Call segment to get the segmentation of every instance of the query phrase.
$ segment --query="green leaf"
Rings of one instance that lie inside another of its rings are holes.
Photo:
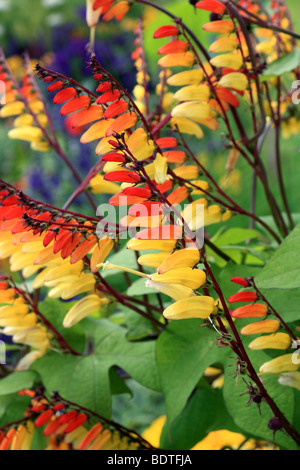
[[[262,290],[262,292],[270,303],[275,309],[284,319],[288,323],[299,319],[300,292],[299,289],[286,290],[270,289]],[[256,276],[256,280],[263,268],[247,266],[240,266],[229,263],[223,270],[219,276],[218,281],[226,298],[238,292],[239,286],[231,282],[231,278],[235,276],[246,277]]]
[[[46,298],[43,302],[41,302],[39,307],[41,312],[50,322],[65,339],[69,345],[79,352],[81,352],[85,349],[86,339],[80,323],[68,329],[63,328],[63,321],[65,316],[75,303],[76,302],[62,302],[61,300],[55,299]]]
[[[262,235],[257,230],[241,228],[231,228],[220,235],[216,235],[211,239],[217,246],[221,247],[227,245],[235,245],[251,239],[260,237]]]
[[[183,409],[188,399],[207,367],[212,365],[217,362],[222,362],[228,353],[227,349],[219,349],[215,341],[216,333],[206,328],[200,328],[200,320],[187,320],[183,321],[175,321],[171,322],[166,330],[162,333],[157,342],[156,354],[161,383],[166,402],[166,406],[168,421],[170,425]]]
[[[75,402],[105,416],[110,416],[111,410],[111,393],[115,391],[115,382],[111,387],[110,378],[110,371],[112,367],[117,366],[124,370],[137,381],[149,388],[156,390],[160,388],[155,362],[155,346],[153,341],[137,342],[132,343],[126,340],[127,330],[106,320],[92,321],[90,328],[94,333],[93,344],[93,353],[87,356],[62,355],[54,352],[48,354],[34,363],[31,367],[39,373],[49,393],[57,391],[65,398]]]
[[[8,424],[9,423],[14,422],[20,420],[24,417],[24,412],[30,404],[31,399],[25,396],[21,396],[13,393],[5,396],[0,396],[0,427]]]
[[[297,47],[294,51],[276,60],[269,65],[264,72],[262,76],[262,80],[265,81],[272,77],[278,77],[284,74],[284,73],[292,71],[300,65],[300,51]]]
[[[146,278],[141,278],[132,283],[132,285],[128,288],[127,293],[128,296],[140,296],[146,294],[157,294],[157,290],[147,287],[146,286]]]
[[[261,406],[262,415],[260,415],[257,405],[253,403],[248,407],[249,394],[240,396],[248,390],[244,382],[240,380],[239,384],[229,373],[226,373],[223,391],[225,404],[229,413],[232,417],[237,426],[257,439],[263,439],[273,442],[273,433],[268,427],[268,422],[274,415],[268,404],[263,402]],[[295,404],[295,399],[293,390],[282,386],[278,383],[278,377],[270,376],[264,376],[264,384],[269,394],[281,410],[288,420],[292,421],[294,416]],[[276,432],[275,441],[281,448],[295,450],[297,447],[293,440],[281,432]],[[264,360],[269,357],[264,353],[255,351],[255,359],[253,362],[262,364]],[[233,359],[228,359],[228,366],[233,364]],[[226,371],[232,370],[232,368]]]
[[[300,287],[300,259],[299,255],[300,247],[300,225],[299,223],[292,232],[283,242],[274,255],[266,265],[265,267],[256,278],[257,286],[262,289],[292,289]]]
[[[215,390],[211,388],[209,389],[197,389],[191,398],[183,411],[174,421],[169,428],[167,422],[163,429],[160,443],[160,447],[167,450],[188,450],[195,446],[200,441],[205,438],[207,434],[213,431],[224,429],[234,432],[242,432],[234,423],[227,411],[224,402],[221,390]]]
[[[33,371],[18,371],[20,372],[15,372],[0,380],[0,396],[2,396],[17,392],[23,389],[30,388],[32,387],[37,377]]]

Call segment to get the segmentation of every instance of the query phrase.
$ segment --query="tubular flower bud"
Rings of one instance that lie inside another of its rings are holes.
[[[198,264],[200,260],[200,254],[198,250],[187,249],[183,249],[175,252],[171,255],[165,258],[161,264],[158,269],[158,274],[163,274],[171,270],[178,268],[192,268]]]
[[[246,292],[242,292],[235,294],[228,299],[229,304],[230,303],[249,302],[255,302],[258,298],[257,294],[255,292],[247,291]]]
[[[167,175],[168,167],[167,158],[158,153],[155,160],[154,164],[155,172],[155,180],[158,184],[162,184],[165,182]]]
[[[35,427],[38,428],[43,426],[48,423],[51,419],[55,413],[50,409],[43,413],[36,419],[35,423]]]
[[[193,53],[192,53],[188,51],[186,52],[168,54],[164,56],[158,61],[158,65],[164,68],[177,67],[175,66],[182,67],[189,67],[193,65],[195,61],[195,57]]]
[[[195,70],[190,70],[181,72],[177,74],[173,75],[167,79],[167,83],[172,86],[196,85],[199,85],[203,78],[203,71],[200,69],[193,69]]]
[[[209,48],[209,52],[214,53],[231,52],[237,49],[238,45],[237,37],[231,37],[225,36],[220,38],[211,44]]]
[[[216,67],[225,67],[230,68],[234,70],[239,70],[241,67],[243,63],[243,59],[241,53],[238,51],[235,52],[219,55],[210,60],[211,64]]]
[[[80,443],[78,451],[79,450],[86,450],[99,435],[102,431],[103,430],[103,426],[101,423],[97,423],[87,434],[81,443]]]
[[[280,376],[279,379],[279,383],[282,385],[291,387],[296,389],[300,391],[300,372],[288,372],[290,373],[285,373]]]
[[[202,0],[195,4],[196,8],[198,8],[204,10],[210,11],[210,12],[222,15],[224,14],[226,10],[226,6],[224,4],[217,0]]]
[[[149,267],[158,268],[164,260],[168,257],[169,257],[169,254],[165,252],[161,252],[163,253],[159,253],[153,254],[140,256],[138,260],[138,262],[140,265]]]
[[[234,72],[223,76],[217,85],[228,88],[232,88],[236,90],[243,91],[248,87],[248,80],[246,76],[242,73],[236,72]]]
[[[87,316],[92,314],[98,312],[104,302],[104,300],[107,301],[107,299],[102,299],[96,295],[90,295],[85,297],[75,304],[69,311],[65,318],[64,317],[63,325],[65,328],[69,328],[73,326]]]
[[[291,339],[289,335],[284,333],[276,333],[274,334],[257,338],[249,344],[249,349],[255,350],[268,349],[273,349],[284,350],[288,349],[291,345]]]
[[[293,354],[287,354],[282,356],[281,356],[274,359],[268,362],[263,364],[260,368],[260,374],[264,375],[265,374],[278,374],[282,372],[294,372],[298,370],[299,368],[298,360],[297,363],[293,362]]]
[[[232,282],[245,287],[249,287],[249,283],[246,279],[239,277],[233,277],[231,278],[231,282]]]
[[[204,30],[208,32],[218,33],[225,34],[231,34],[234,29],[234,25],[233,21],[229,20],[218,20],[205,24],[203,27]]]
[[[248,325],[241,329],[240,333],[243,335],[250,335],[268,333],[275,333],[279,330],[280,326],[280,322],[276,320],[265,320],[258,322],[252,323]]]
[[[154,39],[162,38],[179,35],[179,31],[177,26],[173,25],[166,25],[157,29],[154,34]]]
[[[131,239],[127,244],[127,248],[131,250],[141,251],[146,250],[155,250],[171,252],[173,251],[177,242],[177,240],[145,240]]]
[[[194,294],[193,290],[189,287],[176,283],[176,284],[155,282],[151,279],[146,280],[146,287],[154,289],[161,293],[162,293],[168,296],[177,301],[184,299],[193,295],[195,295]]]
[[[182,117],[193,120],[197,122],[200,119],[208,119],[211,115],[211,111],[209,106],[207,103],[200,101],[193,101],[189,102],[186,102],[178,105],[173,109],[172,113],[172,117]]]
[[[256,303],[257,304],[252,304],[241,307],[240,307],[232,312],[231,315],[234,318],[257,318],[264,317],[267,315],[268,311],[268,307],[264,304],[260,304]]]
[[[192,289],[197,289],[202,286],[206,283],[206,276],[204,272],[200,270],[196,269],[181,267],[183,268],[179,268],[173,269],[168,271],[163,274],[153,274],[151,277],[152,281],[157,283],[170,284],[168,283],[175,284],[179,284],[183,285]]]
[[[180,89],[179,91],[175,93],[174,98],[179,101],[207,101],[210,95],[210,90],[208,86],[206,85],[190,85]]]
[[[213,313],[214,309],[214,300],[212,297],[204,296],[195,296],[180,300],[176,302],[170,306],[165,310],[163,314],[165,318],[172,320],[177,320],[197,318],[206,319]]]

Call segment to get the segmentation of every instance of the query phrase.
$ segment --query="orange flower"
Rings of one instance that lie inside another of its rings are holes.
[[[229,298],[228,301],[229,303],[244,302],[255,302],[257,299],[258,298],[256,293],[255,292],[247,291],[245,292],[241,292],[234,295]]]
[[[176,25],[166,25],[161,27],[156,30],[153,37],[156,39],[161,38],[172,36],[177,36],[179,35],[179,31]]]
[[[87,108],[90,104],[91,100],[90,99],[87,95],[83,95],[81,96],[75,97],[72,99],[61,108],[60,114],[62,115],[66,115],[82,109],[83,108]]]
[[[63,103],[76,96],[77,94],[77,92],[75,88],[71,87],[67,88],[66,88],[57,93],[53,100],[54,105],[55,104],[59,104]]]
[[[226,9],[226,7],[224,4],[217,0],[202,0],[197,3],[196,4],[195,6],[200,9],[209,11],[214,13],[223,15]]]
[[[234,23],[230,20],[218,20],[205,24],[203,27],[204,30],[208,32],[218,33],[225,34],[229,34],[233,31],[234,27]]]
[[[235,310],[230,315],[234,318],[255,318],[264,317],[267,315],[268,311],[268,307],[266,305],[255,303],[257,304],[252,304],[241,307]]]
[[[180,40],[175,40],[163,46],[158,50],[158,54],[163,55],[169,54],[176,53],[186,52],[188,48],[188,44],[186,41]]]

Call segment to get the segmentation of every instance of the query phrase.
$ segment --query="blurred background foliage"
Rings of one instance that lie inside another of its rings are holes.
[[[85,0],[10,0],[0,0],[0,43],[4,50],[13,70],[20,74],[22,63],[22,54],[28,51],[33,64],[38,61],[59,72],[76,79],[86,86],[94,90],[95,85],[87,66],[88,55],[86,47],[89,39],[89,31],[85,21]],[[31,152],[27,144],[7,139],[7,133],[10,123],[0,121],[0,140],[1,144],[0,167],[0,177],[17,185],[29,194],[36,198],[61,207],[75,189],[75,185],[68,170],[57,157],[53,151],[46,153]],[[101,24],[97,27],[96,54],[102,65],[118,78],[121,83],[130,91],[135,87],[135,69],[130,56],[134,48],[134,26],[143,9],[136,5],[121,24],[117,23]],[[216,140],[216,133],[205,130],[205,138],[200,141],[193,140],[191,144],[199,156],[216,178],[223,181],[223,187],[246,208],[250,208],[250,200],[252,177],[250,168],[240,159],[234,171],[227,178],[225,168],[229,152],[224,147],[221,129]],[[134,396],[115,397],[114,418],[126,425],[141,430],[156,417],[164,413],[163,396],[145,389],[133,381],[130,385]],[[63,148],[82,175],[86,175],[91,167],[97,160],[94,150],[95,145],[81,145],[78,136],[71,133],[56,107],[52,105],[51,96],[47,96],[42,83],[41,88],[47,101]],[[283,142],[284,177],[288,190],[292,211],[300,214],[298,205],[299,183],[299,176],[297,172],[300,147],[298,139],[293,136]],[[157,27],[167,22],[165,16],[146,8],[145,23],[146,33],[145,42],[148,64],[152,81],[152,89],[155,90],[159,72],[157,65],[157,50],[160,44],[152,38]],[[202,25],[208,17],[204,12],[197,11],[185,0],[159,0],[176,15],[184,18],[186,22],[207,47],[212,39],[202,29]],[[268,137],[263,148],[263,158],[268,169],[271,182],[276,180],[272,139]],[[294,22],[296,31],[300,31],[299,0],[287,0]],[[263,195],[262,187],[258,189],[258,202],[257,213],[268,217],[269,211]],[[232,218],[227,227],[249,227],[249,219],[238,216]],[[76,202],[79,210],[89,214],[90,209],[82,196]],[[98,195],[97,201],[100,205],[103,196]],[[218,232],[218,225],[213,229]],[[243,103],[245,110],[248,104]]]

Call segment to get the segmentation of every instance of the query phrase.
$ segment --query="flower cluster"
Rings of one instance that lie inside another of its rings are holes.
[[[134,432],[105,419],[79,407],[72,403],[66,402],[63,398],[56,394],[50,399],[45,396],[42,390],[30,390],[26,389],[19,392],[20,395],[30,398],[30,405],[24,413],[24,419],[0,429],[0,450],[30,450],[34,435],[43,427],[43,434],[47,442],[45,450],[127,450],[151,449],[150,444]]]

